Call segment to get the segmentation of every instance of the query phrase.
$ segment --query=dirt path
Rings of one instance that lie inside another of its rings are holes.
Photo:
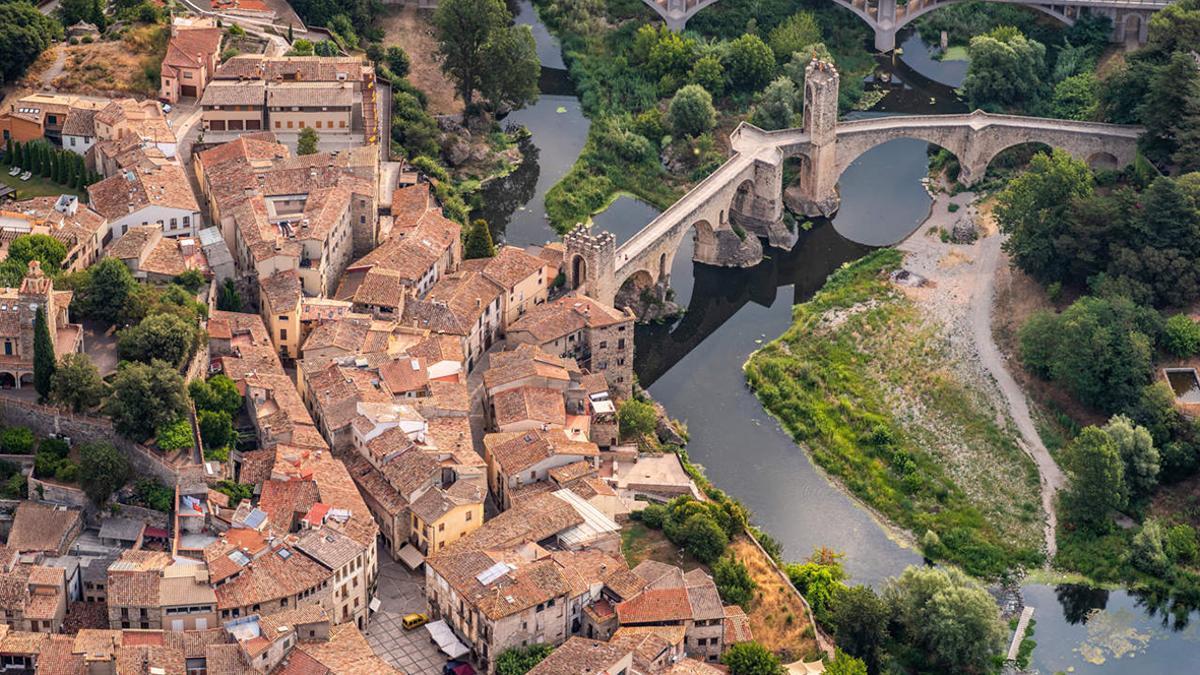
[[[67,50],[60,44],[54,46],[55,56],[53,63],[40,74],[40,81],[42,89],[47,89],[51,88],[53,81],[65,72]]]
[[[972,301],[971,326],[980,358],[993,377],[1008,403],[1010,413],[1021,435],[1023,448],[1037,464],[1040,476],[1042,505],[1047,517],[1045,533],[1048,560],[1052,559],[1057,552],[1056,539],[1057,520],[1054,505],[1055,493],[1065,485],[1065,477],[1045,446],[1034,424],[1026,396],[1009,372],[1004,358],[994,340],[992,329],[991,314],[994,303],[996,270],[1000,260],[1001,235],[996,234],[981,240],[978,262],[980,281]]]
[[[1001,236],[985,219],[980,239],[970,246],[944,243],[937,234],[938,229],[949,231],[964,214],[973,210],[973,193],[961,193],[955,196],[936,195],[928,218],[916,232],[897,246],[907,253],[905,267],[931,280],[932,288],[915,290],[911,293],[929,314],[946,328],[946,336],[953,350],[959,354],[965,367],[991,379],[995,385],[992,396],[1000,395],[995,404],[1009,413],[1018,434],[1016,441],[1034,462],[1039,472],[1039,496],[1046,519],[1043,530],[1044,543],[1049,559],[1056,553],[1056,517],[1054,509],[1054,494],[1065,482],[1064,476],[1044,445],[1033,421],[1025,394],[1007,369],[1005,358],[994,340],[992,328],[992,313],[995,297],[995,279],[998,267],[1005,258],[1001,254]],[[949,211],[950,203],[957,204],[956,212]]]

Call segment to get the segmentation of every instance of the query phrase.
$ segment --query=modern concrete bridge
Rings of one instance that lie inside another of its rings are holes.
[[[762,260],[761,237],[776,246],[790,248],[796,237],[783,223],[784,205],[808,216],[831,216],[839,206],[837,183],[842,173],[859,156],[882,143],[901,138],[915,138],[937,145],[955,154],[961,168],[959,181],[968,186],[982,178],[990,162],[1003,150],[1026,143],[1044,143],[1093,164],[1116,168],[1134,161],[1140,127],[981,113],[953,115],[895,116],[843,122],[837,121],[838,73],[831,64],[813,61],[806,70],[804,128],[768,132],[743,122],[730,137],[734,156],[620,247],[609,232],[592,233],[582,225],[565,237],[568,284],[594,298],[612,304],[623,284],[631,281],[638,289],[655,288],[665,290],[674,258],[685,236],[694,236],[694,260],[714,266],[751,267]],[[794,162],[797,176],[790,186],[782,184],[786,162]]]
[[[1037,9],[1071,26],[1083,12],[1108,16],[1112,21],[1114,42],[1136,42],[1140,45],[1146,41],[1149,16],[1175,0],[990,0],[988,1],[1022,5]],[[896,33],[913,20],[943,6],[968,1],[964,0],[909,0],[905,5],[893,0],[831,0],[836,4],[849,9],[865,21],[875,33],[875,46],[878,51],[885,52],[894,50]],[[714,4],[719,0],[642,0],[663,19],[671,30],[682,30],[690,18],[703,9]]]

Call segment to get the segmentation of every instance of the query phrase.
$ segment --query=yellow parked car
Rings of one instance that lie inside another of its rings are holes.
[[[428,623],[429,617],[422,613],[413,613],[405,616],[402,621],[402,625],[405,630],[412,630],[420,627]]]

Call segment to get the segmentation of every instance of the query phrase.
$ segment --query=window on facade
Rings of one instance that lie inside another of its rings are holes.
[[[621,350],[625,349],[625,339],[623,338],[618,338],[617,348]]]
[[[322,121],[318,120],[315,124],[315,128],[319,129],[323,128]]]
[[[465,516],[465,520],[467,521],[471,521],[473,516],[473,512],[471,511],[467,511]]]
[[[346,123],[344,120],[340,120],[342,121],[339,121],[339,126],[340,128],[344,128],[346,127]]]
[[[280,339],[282,340],[286,340],[287,338],[287,329],[285,328],[281,328],[279,332],[280,332]]]
[[[183,225],[186,227],[190,226],[190,216],[183,216],[182,221]]]
[[[170,225],[171,229],[176,229],[177,227],[177,218],[171,218],[170,221]]]
[[[607,348],[607,342],[602,340],[599,344],[599,349],[603,349]]]

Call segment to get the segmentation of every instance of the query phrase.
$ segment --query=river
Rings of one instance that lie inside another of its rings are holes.
[[[745,503],[754,513],[754,521],[780,540],[789,559],[801,558],[823,545],[844,552],[852,582],[877,586],[923,558],[894,539],[868,512],[829,482],[805,454],[767,415],[745,385],[741,366],[754,349],[787,329],[792,305],[810,298],[833,270],[876,247],[893,244],[909,235],[927,216],[930,200],[919,181],[926,173],[926,143],[900,139],[878,147],[859,158],[841,177],[842,208],[832,220],[816,220],[791,251],[768,249],[764,263],[747,270],[720,269],[692,263],[690,240],[686,240],[671,269],[671,286],[687,313],[675,324],[638,327],[635,367],[640,381],[670,413],[688,423],[690,455],[716,484]],[[1135,595],[1122,590],[1100,591],[1076,587],[1029,584],[1022,589],[1037,622],[1032,666],[1042,672],[1125,673],[1136,662],[1138,672],[1189,672],[1200,652],[1199,615],[1183,613],[1181,621],[1164,622]],[[546,32],[528,1],[519,2],[518,22],[532,25],[543,62],[542,95],[536,105],[509,115],[508,121],[524,124],[532,134],[524,148],[530,160],[511,175],[485,187],[483,217],[488,218],[498,239],[517,245],[539,244],[557,237],[547,224],[543,203],[545,192],[568,170],[586,140],[588,124],[566,78],[557,41]],[[966,108],[953,92],[966,70],[961,62],[942,63],[931,58],[928,50],[911,31],[902,38],[903,57],[879,57],[879,71],[890,75],[887,95],[867,114],[960,112]],[[624,196],[595,218],[595,226],[626,240],[657,214],[655,207]]]

